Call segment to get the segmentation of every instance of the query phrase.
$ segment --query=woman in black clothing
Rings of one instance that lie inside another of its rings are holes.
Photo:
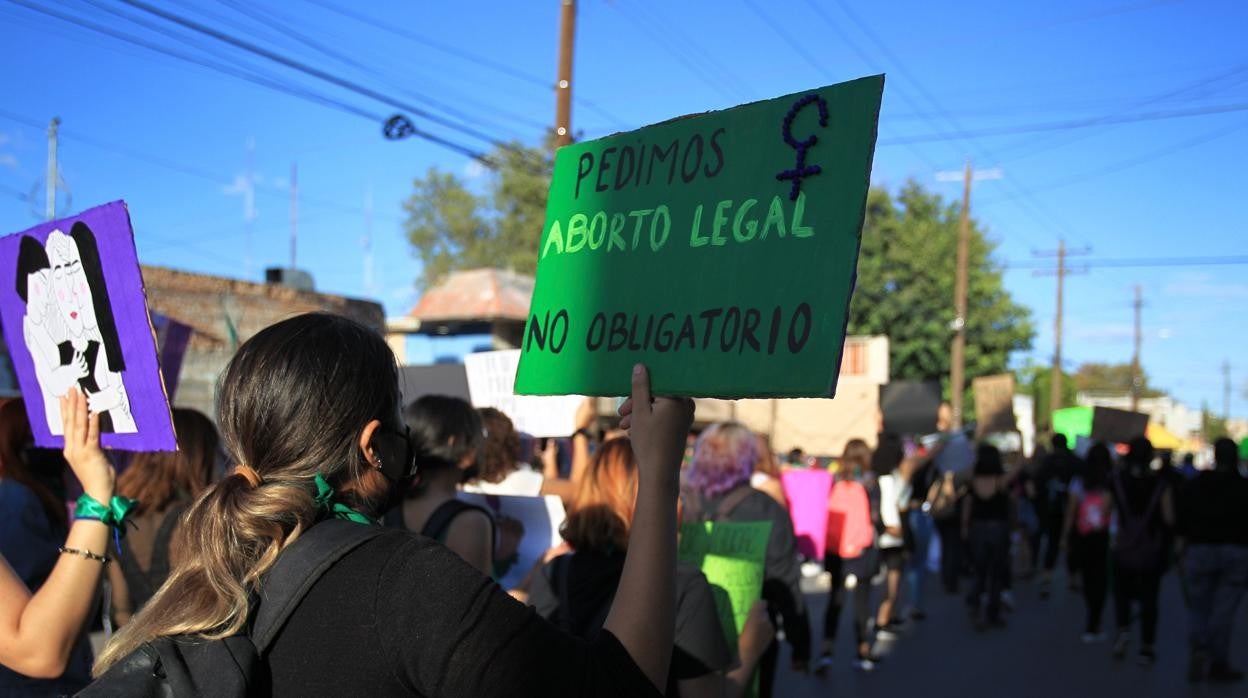
[[[988,624],[999,625],[1003,622],[1001,614],[1001,597],[1008,571],[1009,536],[1012,525],[1011,503],[1006,490],[1006,480],[999,451],[994,447],[982,444],[978,450],[970,491],[963,504],[962,532],[969,551],[974,571],[974,580],[967,602],[977,628],[982,627],[984,619],[981,615],[981,595],[987,594],[986,610]]]
[[[1101,623],[1107,589],[1109,563],[1110,527],[1113,505],[1109,482],[1112,460],[1108,447],[1101,443],[1096,443],[1088,451],[1082,487],[1068,495],[1062,538],[1063,542],[1069,541],[1068,556],[1075,560],[1083,585],[1083,591],[1086,607],[1086,622],[1082,640],[1086,643],[1102,641]]]
[[[429,540],[398,529],[375,536],[328,569],[311,588],[274,640],[266,659],[272,695],[575,696],[655,695],[666,682],[673,637],[676,502],[680,461],[692,415],[690,400],[650,399],[648,372],[639,364],[632,373],[633,397],[621,407],[622,425],[630,430],[640,466],[637,505],[619,588],[601,634],[588,643],[559,631],[451,552]],[[219,421],[226,447],[239,463],[234,473],[198,497],[177,533],[178,546],[188,551],[162,589],[108,645],[96,665],[97,675],[152,638],[184,634],[220,639],[245,629],[254,592],[285,547],[305,530],[330,516],[363,522],[380,514],[410,470],[413,449],[400,422],[397,371],[393,354],[377,332],[348,319],[326,314],[296,316],[263,330],[241,346],[220,380]]]
[[[1113,546],[1113,591],[1118,631],[1113,650],[1115,660],[1125,657],[1130,642],[1131,606],[1134,601],[1139,603],[1140,633],[1139,664],[1151,667],[1156,661],[1155,645],[1160,586],[1166,560],[1166,547],[1174,521],[1174,505],[1166,480],[1150,469],[1155,450],[1145,436],[1131,440],[1124,470],[1114,474],[1111,480],[1115,508],[1118,513],[1119,532]]]

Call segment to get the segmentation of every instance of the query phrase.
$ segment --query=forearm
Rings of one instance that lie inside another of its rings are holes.
[[[635,515],[629,539],[629,548],[616,595],[604,627],[616,636],[637,665],[656,687],[665,687],[674,638],[676,529],[677,468],[656,469],[652,472],[671,472],[671,477],[643,477],[639,485]]]
[[[590,453],[590,438],[582,434],[578,434],[573,436],[571,440],[572,447],[571,470],[570,468],[572,483],[579,483],[591,460]]]
[[[5,618],[5,626],[0,629],[0,663],[28,676],[39,677],[55,677],[61,674],[88,615],[94,607],[96,590],[104,565],[99,561],[68,553],[61,555],[49,576],[37,593],[28,597],[19,615]],[[110,529],[97,521],[77,521],[72,525],[64,547],[101,555],[106,554]],[[5,580],[5,599],[9,598],[9,580]],[[4,574],[12,574],[6,568]]]

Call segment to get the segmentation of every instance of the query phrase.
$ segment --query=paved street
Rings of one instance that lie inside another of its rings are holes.
[[[886,659],[871,673],[856,672],[849,664],[853,651],[847,610],[842,615],[835,666],[824,678],[783,673],[777,684],[777,696],[797,698],[834,696],[860,698],[911,696],[926,698],[968,697],[1048,698],[1126,696],[1133,698],[1248,696],[1248,684],[1225,686],[1205,684],[1191,687],[1186,681],[1185,621],[1180,591],[1174,574],[1169,574],[1163,583],[1157,665],[1149,670],[1136,665],[1133,653],[1121,664],[1111,661],[1109,642],[1093,645],[1081,644],[1083,605],[1081,597],[1058,585],[1049,601],[1039,600],[1031,583],[1016,583],[1017,608],[1007,628],[976,633],[971,627],[961,601],[936,592],[928,605],[929,618],[918,624],[911,623],[899,641],[877,645]],[[1248,666],[1248,603],[1241,607],[1232,658],[1240,668]],[[826,593],[807,593],[815,638],[821,637]],[[929,588],[935,591],[939,583],[929,576]],[[1112,625],[1112,605],[1105,619]],[[787,667],[787,653],[780,660]]]

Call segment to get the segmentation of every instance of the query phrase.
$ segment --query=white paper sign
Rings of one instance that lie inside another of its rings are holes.
[[[517,396],[514,392],[514,384],[521,350],[504,350],[469,354],[463,357],[471,399],[474,407],[494,407],[510,417],[517,431],[536,437],[569,437],[575,430],[575,415],[584,398],[579,396]]]
[[[554,495],[533,497],[525,496],[494,495],[460,492],[457,497],[465,502],[486,508],[493,513],[501,534],[502,519],[511,519],[520,523],[524,531],[517,549],[517,560],[497,582],[504,589],[514,589],[550,548],[560,545],[562,541],[559,530],[565,518],[565,510],[561,499]]]

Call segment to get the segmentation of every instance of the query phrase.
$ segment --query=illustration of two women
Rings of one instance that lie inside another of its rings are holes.
[[[87,396],[89,411],[100,414],[101,433],[133,433],[137,430],[122,377],[125,363],[94,235],[86,223],[74,222],[69,235],[57,229],[50,233],[44,246],[30,236],[23,236],[20,243],[16,284],[18,295],[26,304],[22,333],[44,398],[44,412],[49,430],[54,436],[63,434],[57,400],[75,385]]]

